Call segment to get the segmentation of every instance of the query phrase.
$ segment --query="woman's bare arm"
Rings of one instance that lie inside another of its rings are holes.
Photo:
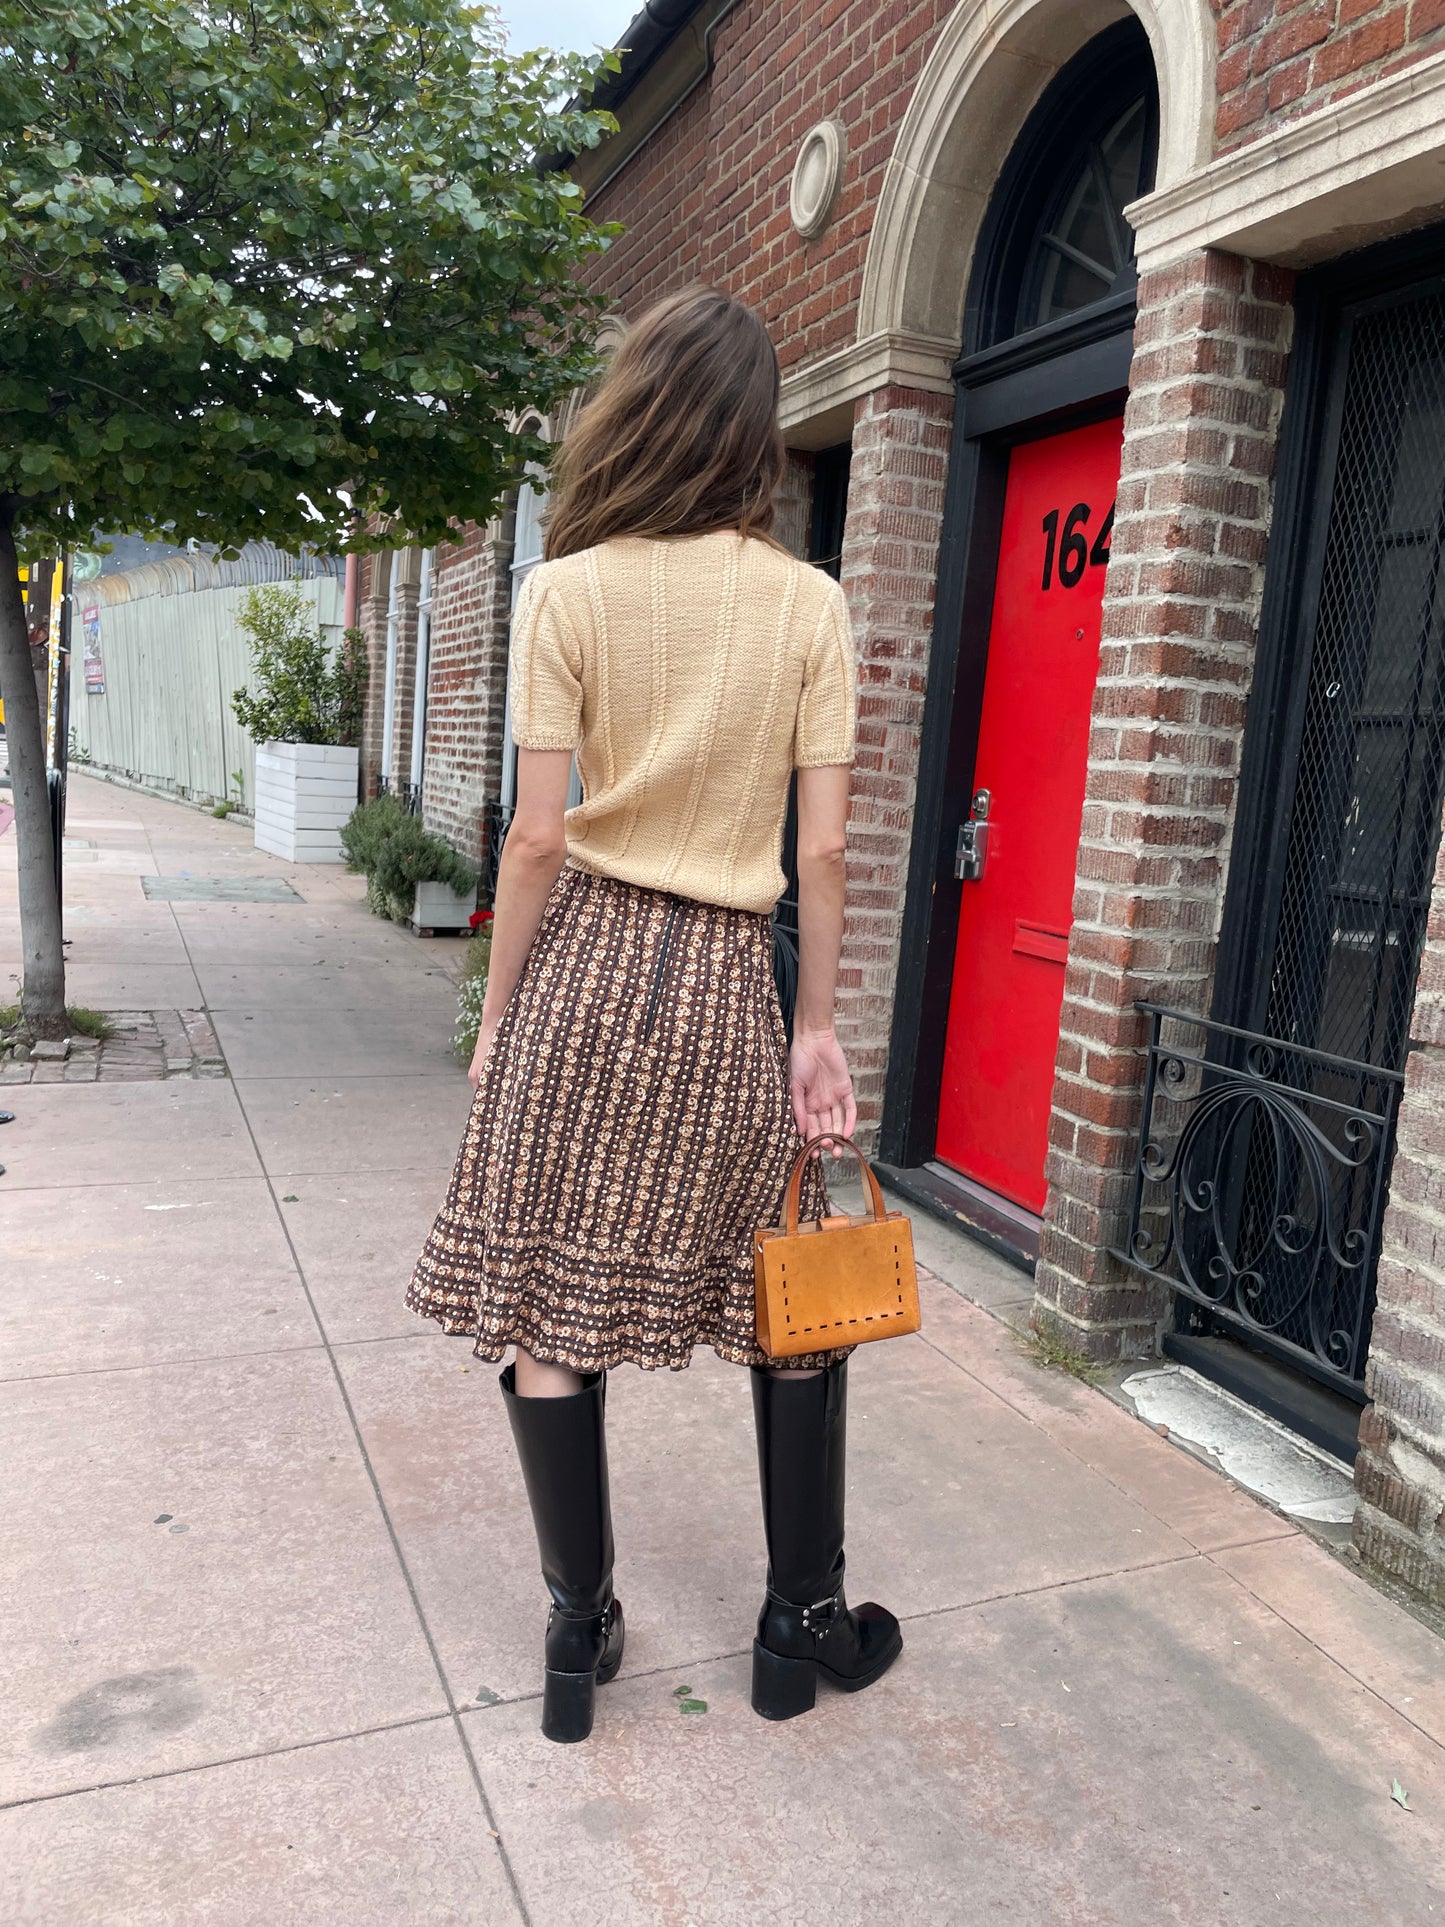
[[[495,1029],[515,990],[541,920],[546,901],[566,859],[564,816],[572,759],[570,750],[518,750],[517,801],[500,860],[494,903],[490,965],[477,1044],[468,1075],[475,1087]]]
[[[799,975],[791,1063],[792,1101],[798,1128],[806,1139],[827,1132],[851,1137],[857,1121],[851,1076],[834,1030],[834,1011],[844,915],[846,831],[851,770],[845,765],[801,768],[797,775],[799,906]]]

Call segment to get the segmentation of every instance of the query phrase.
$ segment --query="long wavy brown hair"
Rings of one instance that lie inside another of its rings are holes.
[[[751,309],[710,287],[696,287],[669,297],[646,312],[622,340],[599,387],[559,449],[545,541],[547,559],[565,556],[620,535],[680,536],[727,528],[768,538],[785,458],[778,422],[779,374],[775,349],[761,320]]]

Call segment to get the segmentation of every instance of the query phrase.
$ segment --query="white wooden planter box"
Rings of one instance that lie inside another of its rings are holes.
[[[292,862],[344,862],[338,832],[357,805],[358,748],[272,742],[257,747],[255,762],[255,847]]]
[[[465,895],[456,894],[445,884],[431,881],[419,883],[416,887],[411,923],[415,930],[452,930],[465,928],[476,907],[476,888]]]

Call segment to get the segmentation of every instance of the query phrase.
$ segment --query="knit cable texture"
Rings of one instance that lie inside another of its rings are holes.
[[[722,531],[686,538],[621,537],[531,571],[513,618],[509,691],[514,739],[520,748],[575,750],[585,798],[566,818],[569,861],[584,870],[706,902],[759,912],[770,911],[784,885],[779,849],[792,769],[853,762],[857,673],[842,590],[829,577],[762,541]]]

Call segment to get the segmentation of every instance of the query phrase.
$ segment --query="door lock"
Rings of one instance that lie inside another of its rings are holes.
[[[959,880],[976,882],[982,879],[987,861],[990,831],[991,792],[981,788],[973,795],[971,816],[959,829],[956,849],[955,875]]]

